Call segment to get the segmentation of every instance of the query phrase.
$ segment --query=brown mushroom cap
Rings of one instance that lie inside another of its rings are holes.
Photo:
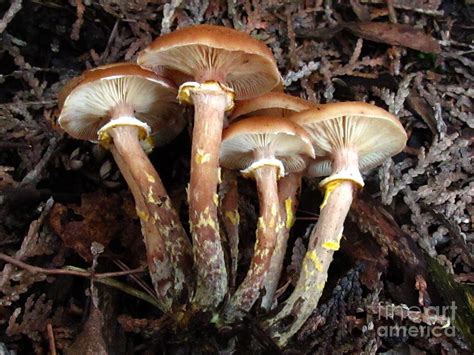
[[[227,168],[243,170],[247,168],[255,161],[254,152],[259,149],[265,149],[271,152],[274,158],[280,160],[287,172],[295,172],[304,170],[306,164],[303,155],[314,157],[314,151],[308,134],[300,127],[296,124],[288,120],[282,118],[268,117],[263,116],[261,117],[251,117],[231,124],[228,128],[223,131],[222,144],[220,157],[221,165]]]
[[[182,73],[189,77],[188,81],[193,80],[199,82],[210,80],[217,80],[234,90],[238,99],[250,98],[269,91],[280,83],[281,78],[271,51],[266,45],[244,33],[236,30],[220,26],[206,25],[198,25],[178,30],[159,37],[140,53],[137,60],[139,65],[152,69],[162,66]],[[183,77],[171,77],[179,84],[183,84]]]
[[[64,88],[58,96],[59,104],[61,111],[58,121],[60,125],[67,133],[76,138],[87,140],[96,140],[98,130],[104,125],[110,121],[110,113],[118,104],[127,104],[133,108],[135,117],[150,126],[153,133],[161,126],[165,126],[168,121],[179,115],[180,109],[176,100],[176,88],[172,83],[150,71],[142,68],[137,65],[128,63],[117,63],[119,64],[108,65],[89,70],[78,77],[71,80]]]
[[[317,157],[326,157],[326,159],[319,159],[312,162],[308,168],[308,175],[313,176],[326,176],[331,174],[332,170],[331,156],[337,149],[348,148],[356,151],[359,157],[359,171],[366,171],[381,164],[385,160],[403,150],[407,140],[407,135],[402,125],[396,117],[383,109],[370,104],[359,102],[342,102],[326,104],[291,116],[291,120],[303,127],[310,135]]]
[[[282,92],[270,92],[251,99],[239,101],[235,106],[229,118],[232,121],[240,118],[244,118],[251,114],[254,116],[259,116],[286,117],[296,112],[299,112],[310,109],[315,107],[316,105],[308,101],[301,98],[286,94]]]

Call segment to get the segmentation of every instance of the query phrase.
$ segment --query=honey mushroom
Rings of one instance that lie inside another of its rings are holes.
[[[61,112],[58,121],[61,128],[74,138],[98,142],[109,148],[133,195],[141,225],[147,252],[149,271],[162,311],[170,311],[173,304],[185,302],[187,297],[192,294],[192,263],[191,246],[176,212],[173,207],[159,176],[143,150],[142,144],[151,149],[150,134],[162,130],[176,135],[177,129],[170,126],[179,124],[180,109],[175,99],[176,89],[172,83],[157,75],[134,64],[120,63],[99,67],[85,72],[80,76],[71,80],[60,93],[59,98]]]
[[[315,107],[315,104],[301,98],[280,92],[270,92],[263,95],[250,99],[236,102],[235,106],[228,118],[232,122],[251,116],[287,117],[295,113],[307,110]]]
[[[303,129],[294,123],[283,118],[265,117],[251,117],[231,124],[223,133],[223,138],[220,159],[222,167],[239,170],[244,176],[254,178],[256,182],[259,200],[260,215],[258,219],[254,252],[248,272],[245,278],[231,298],[224,312],[224,318],[228,323],[241,317],[250,310],[260,294],[275,246],[278,232],[283,227],[280,215],[277,186],[277,180],[289,172],[301,171],[306,167],[305,156],[314,157],[314,151],[307,134]]]
[[[261,307],[269,311],[274,303],[274,297],[280,278],[291,227],[293,226],[302,178],[304,171],[299,171],[287,174],[278,181],[278,189],[279,205],[281,217],[284,223],[278,234],[275,248],[271,260],[269,269],[265,278],[264,287],[264,294],[261,301]],[[315,104],[301,98],[293,96],[280,92],[270,92],[256,98],[237,102],[229,118],[233,122],[251,115],[268,115],[274,117],[287,117],[295,113],[307,110],[315,107]],[[233,229],[229,228],[228,235],[233,236]],[[228,221],[223,221],[232,224],[235,219]],[[226,213],[225,216],[233,216],[234,214]],[[225,201],[227,196],[222,200]],[[231,247],[231,255],[233,250]]]
[[[321,105],[313,109],[293,115],[291,120],[303,127],[309,134],[318,159],[308,166],[307,173],[312,176],[329,176],[321,181],[320,186],[325,192],[318,221],[311,234],[307,251],[303,260],[297,285],[281,310],[264,324],[280,347],[284,346],[288,341],[301,327],[317,306],[328,275],[328,271],[334,252],[338,250],[343,231],[344,222],[352,202],[354,192],[365,185],[361,173],[379,165],[387,159],[401,151],[406,146],[407,136],[405,130],[396,117],[384,110],[373,105],[357,102],[344,102]]]
[[[180,85],[178,97],[181,102],[194,105],[194,123],[192,141],[190,182],[188,190],[189,216],[192,235],[194,260],[197,271],[197,285],[193,303],[196,308],[205,310],[217,307],[223,299],[227,291],[228,285],[227,275],[217,216],[217,187],[219,180],[219,152],[225,112],[233,108],[234,98],[245,99],[260,95],[269,91],[280,83],[281,77],[270,49],[266,45],[244,33],[224,27],[208,25],[198,25],[178,30],[159,37],[138,55],[138,64],[158,72],[164,72]]]

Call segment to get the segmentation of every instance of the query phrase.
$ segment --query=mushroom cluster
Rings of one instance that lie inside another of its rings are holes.
[[[280,346],[284,346],[316,308],[325,283],[333,254],[339,247],[344,222],[355,192],[364,185],[361,173],[380,164],[403,149],[407,135],[397,119],[381,108],[365,103],[343,103],[317,104],[279,92],[282,80],[271,51],[265,44],[239,31],[219,26],[199,25],[182,29],[159,37],[139,54],[137,63],[119,63],[89,70],[69,82],[60,94],[59,126],[74,138],[92,141],[110,150],[134,198],[146,248],[149,272],[161,310],[172,316],[184,311],[190,313],[210,313],[217,324],[231,323],[241,319],[258,303],[267,312],[276,305],[275,293],[279,281],[291,228],[294,223],[302,177],[329,176],[319,183],[325,195],[319,219],[312,232],[297,284],[279,312],[266,319],[262,325]],[[146,153],[156,145],[169,143],[186,125],[181,104],[194,105],[194,112],[188,193],[189,233],[185,230],[160,178]],[[260,212],[256,226],[254,250],[250,265],[242,282],[236,286],[239,255],[239,231],[238,174],[255,180]]]

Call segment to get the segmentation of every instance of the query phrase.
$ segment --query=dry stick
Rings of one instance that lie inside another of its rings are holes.
[[[36,186],[40,179],[49,161],[57,149],[61,138],[55,137],[51,137],[48,147],[43,155],[35,167],[26,174],[20,183],[20,186],[28,186],[26,185]]]
[[[338,183],[334,189],[327,198],[326,204],[322,207],[318,222],[312,232],[308,249],[303,260],[301,270],[296,288],[286,302],[284,308],[273,318],[267,322],[266,327],[271,328],[272,335],[280,346],[284,346],[288,341],[301,327],[316,307],[321,296],[328,274],[328,270],[333,257],[334,251],[338,249],[340,239],[342,235],[344,221],[351,206],[354,188],[354,183],[350,181],[343,181]],[[291,322],[286,326],[289,316]]]
[[[124,271],[96,274],[74,266],[67,266],[63,269],[47,269],[30,265],[0,252],[0,259],[8,263],[8,266],[13,265],[26,270],[31,273],[42,273],[48,275],[55,275],[76,276],[88,278],[93,278],[98,282],[118,289],[125,293],[149,303],[156,307],[161,308],[161,306],[154,297],[152,297],[146,293],[129,286],[128,285],[114,279],[112,277],[124,276],[146,271],[142,268]]]
[[[258,222],[256,234],[256,240],[254,252],[249,270],[245,278],[231,299],[225,314],[226,320],[231,321],[236,318],[242,317],[244,313],[249,311],[258,298],[270,265],[271,258],[275,247],[277,234],[281,226],[280,212],[278,206],[277,171],[277,166],[266,165],[257,168],[254,172],[259,197],[260,215]]]
[[[227,189],[221,203],[223,218],[223,222],[227,237],[230,251],[231,265],[229,274],[229,286],[230,290],[235,290],[235,283],[238,265],[239,251],[238,249],[239,245],[239,227],[240,217],[238,209],[238,187],[236,174],[230,170],[225,169],[223,173],[223,179]]]
[[[129,270],[115,272],[101,273],[97,274],[92,272],[82,271],[73,270],[64,268],[65,269],[49,269],[36,266],[28,264],[13,257],[7,255],[3,253],[0,253],[0,259],[8,263],[23,269],[29,272],[34,274],[38,273],[42,273],[48,275],[62,275],[75,276],[98,279],[114,277],[127,275],[131,274],[144,272],[146,270],[142,267],[138,268]]]
[[[219,156],[224,115],[227,99],[225,93],[219,94],[195,91],[192,95],[195,110],[193,134],[193,141],[191,159],[191,176],[188,193],[190,225],[193,239],[193,252],[195,265],[197,269],[197,285],[196,292],[193,302],[196,307],[206,309],[218,306],[226,294],[228,285],[223,249],[221,243],[217,213],[218,195],[217,195]]]
[[[184,302],[185,292],[189,296],[192,288],[191,275],[191,247],[177,214],[173,207],[159,176],[141,147],[136,137],[138,136],[137,128],[128,126],[113,127],[109,132],[114,142],[111,150],[118,165],[129,185],[136,202],[137,213],[140,218],[147,251],[150,273],[159,298],[164,303],[165,309],[170,309],[173,298]],[[130,151],[135,152],[131,157]]]
[[[269,269],[265,281],[265,295],[263,296],[261,306],[266,310],[270,310],[273,304],[275,294],[280,278],[291,227],[293,226],[295,219],[295,215],[298,204],[299,191],[301,186],[302,173],[290,173],[279,181],[278,186],[279,203],[281,218],[284,222],[284,226],[278,234],[275,249],[273,253]]]
[[[27,234],[24,238],[21,245],[20,249],[15,253],[15,257],[18,259],[26,258],[35,253],[35,249],[37,246],[38,239],[39,233],[38,235],[39,230],[43,224],[45,219],[49,213],[54,203],[54,199],[49,198],[47,202],[43,205],[43,209],[38,219],[32,222],[31,223]],[[0,289],[8,282],[13,271],[12,265],[6,264],[0,274]]]
[[[156,300],[156,296],[154,291],[152,287],[151,287],[139,277],[131,273],[130,278],[130,279],[134,281],[137,285],[141,287],[144,291],[145,292]],[[127,265],[123,262],[121,260],[113,258],[112,260],[116,266],[123,270],[129,270]]]
[[[8,24],[22,8],[22,0],[13,0],[11,3],[10,7],[5,13],[3,17],[0,21],[0,34],[5,30]]]

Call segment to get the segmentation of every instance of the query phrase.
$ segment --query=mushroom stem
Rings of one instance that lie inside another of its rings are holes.
[[[280,211],[284,226],[278,234],[275,249],[272,256],[269,270],[265,279],[265,294],[262,298],[261,306],[267,311],[271,309],[274,301],[274,297],[280,278],[287,246],[288,239],[290,234],[290,230],[294,223],[298,200],[302,177],[302,172],[291,173],[282,178],[278,184],[278,191]]]
[[[197,273],[197,285],[196,292],[193,302],[197,308],[204,308],[217,307],[222,300],[227,291],[227,275],[219,231],[219,225],[217,215],[217,206],[218,202],[217,187],[219,180],[219,155],[225,109],[227,105],[227,98],[224,92],[220,93],[216,91],[212,92],[195,89],[191,94],[195,109],[191,163],[191,174],[188,194],[190,223],[193,240],[193,252]]]
[[[263,165],[253,171],[257,187],[259,199],[260,213],[257,226],[256,235],[256,241],[250,267],[246,276],[231,299],[225,314],[226,321],[231,321],[236,318],[240,318],[251,309],[253,305],[258,298],[264,283],[265,277],[269,268],[272,255],[275,247],[277,234],[282,227],[278,205],[278,196],[277,181],[278,167],[271,165]]]
[[[139,133],[138,128],[134,126],[117,126],[110,129],[108,133],[113,140],[111,151],[117,164],[128,184],[135,200],[137,212],[141,222],[142,230],[146,245],[149,269],[155,290],[165,310],[170,310],[174,300],[185,303],[186,297],[192,294],[192,270],[191,247],[177,214],[173,207],[159,176],[141,147],[138,139]]]
[[[301,270],[297,284],[293,292],[285,303],[283,309],[273,318],[267,322],[266,327],[270,328],[273,337],[279,346],[284,346],[288,341],[301,327],[317,306],[328,276],[328,270],[333,258],[334,252],[338,250],[342,235],[344,222],[351,205],[354,191],[359,186],[350,178],[344,179],[340,178],[333,180],[329,177],[329,182],[324,185],[325,195],[321,209],[319,219],[311,234],[308,249],[302,262]],[[348,150],[335,153],[333,157],[333,175],[342,171],[351,176],[359,175],[357,153]]]
[[[230,253],[231,262],[230,267],[229,287],[232,292],[235,288],[235,283],[237,271],[239,254],[239,229],[240,217],[238,209],[238,186],[236,174],[232,170],[225,169],[223,173],[223,185],[225,185],[226,191],[221,203],[222,215],[223,224],[226,232]]]

